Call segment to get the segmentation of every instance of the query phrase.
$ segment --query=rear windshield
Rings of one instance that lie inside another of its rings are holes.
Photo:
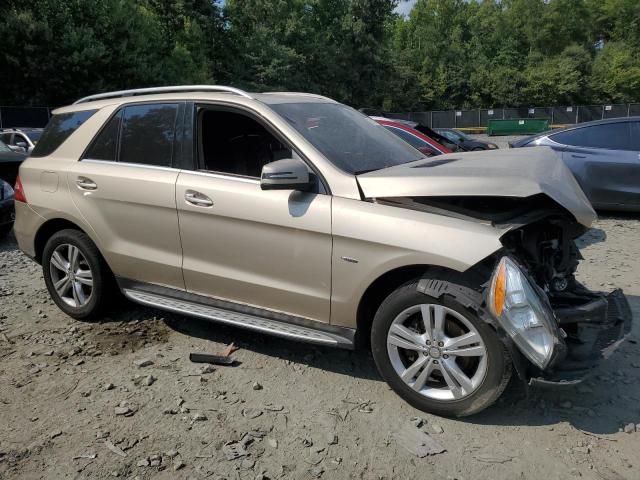
[[[365,115],[345,105],[333,103],[282,103],[269,106],[284,118],[330,161],[343,171],[354,174],[377,170],[410,162],[423,158],[424,155]]]
[[[50,120],[31,154],[32,157],[43,157],[51,154],[76,130],[97,111],[95,110],[85,110],[81,111],[54,115]]]

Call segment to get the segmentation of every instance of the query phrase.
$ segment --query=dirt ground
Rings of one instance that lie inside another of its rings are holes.
[[[568,479],[640,479],[640,410],[640,328],[635,324],[631,339],[585,385],[562,392],[528,392],[514,381],[497,404],[481,414],[457,421],[424,414],[403,403],[379,378],[369,353],[340,351],[285,341],[128,304],[119,307],[100,323],[79,323],[62,314],[49,299],[39,267],[20,253],[12,236],[0,243],[0,479],[106,478],[285,479]],[[626,290],[637,321],[640,313],[640,216],[605,216],[581,242],[584,258],[579,277],[591,288],[609,290],[614,284]],[[394,432],[421,421],[421,428],[447,451],[420,459],[401,446]],[[208,369],[188,361],[190,352],[221,353],[232,341],[240,349],[231,355],[239,364]],[[242,457],[230,460],[233,450]]]

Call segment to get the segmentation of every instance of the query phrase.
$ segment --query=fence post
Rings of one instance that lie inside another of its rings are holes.
[[[551,109],[551,126],[553,126],[554,122],[554,107],[550,107]]]
[[[0,108],[0,130],[2,127],[2,108]]]
[[[630,117],[630,108],[631,104],[629,102],[627,105],[627,117]]]
[[[576,119],[575,124],[577,125],[579,122],[579,110],[580,106],[576,106]]]

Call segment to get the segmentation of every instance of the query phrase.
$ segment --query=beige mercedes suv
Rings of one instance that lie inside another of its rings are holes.
[[[542,148],[443,155],[430,160],[375,122],[347,106],[317,95],[297,93],[250,93],[222,86],[182,86],[123,91],[89,96],[56,111],[30,158],[22,164],[16,187],[16,236],[22,251],[42,265],[45,282],[54,301],[67,314],[78,319],[97,318],[118,291],[134,302],[191,316],[325,346],[370,348],[381,375],[402,398],[419,409],[442,415],[461,416],[478,412],[499,398],[513,373],[528,385],[572,385],[584,378],[603,357],[609,356],[630,330],[631,312],[622,291],[608,293],[588,291],[573,277],[581,257],[574,243],[596,216],[570,172],[551,150]]]

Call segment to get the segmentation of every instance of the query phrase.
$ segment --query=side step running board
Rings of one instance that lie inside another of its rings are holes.
[[[245,313],[236,312],[186,300],[178,299],[144,291],[125,289],[123,291],[126,297],[135,302],[180,314],[189,315],[260,332],[304,342],[350,349],[354,348],[353,341],[353,331],[345,328],[345,336],[338,333],[329,332],[300,325],[265,318]]]

